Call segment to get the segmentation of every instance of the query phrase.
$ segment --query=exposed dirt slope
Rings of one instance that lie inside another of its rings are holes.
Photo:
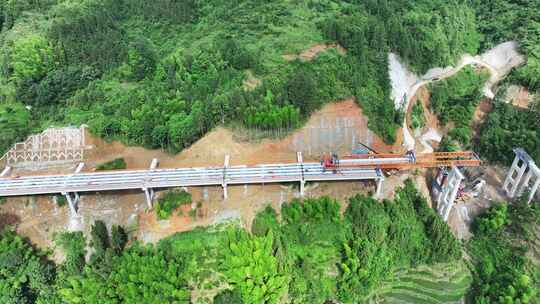
[[[95,220],[104,220],[108,225],[119,224],[127,226],[133,231],[132,237],[148,242],[153,242],[179,231],[189,230],[197,226],[213,224],[228,219],[238,219],[246,226],[250,225],[257,211],[270,203],[275,207],[298,196],[297,185],[274,185],[241,186],[229,187],[229,199],[224,201],[221,187],[191,187],[187,190],[193,195],[194,208],[199,201],[202,205],[194,218],[188,215],[191,206],[185,206],[181,214],[174,214],[168,221],[157,221],[154,212],[147,213],[144,195],[138,191],[82,195],[79,207],[81,218],[72,217],[67,207],[57,207],[50,197],[8,199],[7,203],[0,207],[1,219],[17,226],[19,231],[43,247],[52,245],[52,234],[57,231],[81,229],[87,233]],[[241,136],[223,127],[216,128],[179,155],[171,155],[159,150],[150,150],[139,147],[129,147],[117,141],[110,142],[88,135],[89,144],[95,147],[87,153],[85,170],[90,171],[98,164],[120,157],[126,160],[128,169],[147,169],[154,157],[160,160],[160,168],[207,166],[222,166],[226,154],[231,155],[231,165],[296,161],[296,151],[303,151],[305,160],[319,161],[321,153],[335,151],[341,154],[349,153],[359,140],[382,152],[400,151],[401,143],[392,146],[386,145],[367,128],[367,118],[362,115],[362,111],[352,99],[329,104],[313,115],[304,127],[279,140],[267,139],[255,142],[240,140]],[[307,185],[307,193],[312,196],[329,195],[343,201],[352,194],[373,189],[373,183],[352,182],[348,183],[333,183],[311,184]],[[53,173],[72,173],[73,168],[54,168]],[[52,173],[41,171],[33,174],[43,174]]]

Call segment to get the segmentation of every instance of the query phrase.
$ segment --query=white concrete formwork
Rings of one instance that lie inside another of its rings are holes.
[[[521,148],[512,149],[516,155],[508,173],[503,184],[503,189],[510,198],[523,195],[527,190],[529,193],[528,199],[529,204],[540,187],[540,170],[532,158],[528,154],[526,151]]]

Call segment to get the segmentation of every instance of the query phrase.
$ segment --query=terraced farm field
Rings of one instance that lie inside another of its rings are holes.
[[[457,264],[440,264],[433,267],[422,266],[414,269],[405,270],[401,270],[397,272],[392,281],[385,282],[383,286],[370,301],[370,303],[382,303],[399,304],[414,303],[423,304],[446,303],[461,303],[471,283],[472,279],[469,271],[463,263]]]

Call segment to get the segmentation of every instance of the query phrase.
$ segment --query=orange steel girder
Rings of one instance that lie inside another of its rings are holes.
[[[405,170],[409,169],[424,168],[446,167],[459,166],[467,166],[472,167],[481,165],[480,159],[476,153],[468,151],[464,152],[443,152],[425,153],[416,155],[416,162],[405,163],[401,162],[380,164],[361,164],[357,165],[353,164],[349,165],[343,165],[343,167],[360,167],[369,168],[392,169]],[[407,157],[406,155],[398,154],[376,154],[372,154],[352,155],[343,157],[346,159],[393,158]]]

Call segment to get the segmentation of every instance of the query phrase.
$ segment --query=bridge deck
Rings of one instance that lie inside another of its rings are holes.
[[[0,178],[0,196],[13,196],[68,193],[73,192],[87,192],[155,188],[163,188],[189,186],[224,185],[245,184],[272,183],[307,181],[333,181],[379,179],[384,178],[380,170],[365,168],[342,168],[336,172],[325,170],[320,163],[292,163],[290,164],[273,164],[249,166],[214,167],[137,170],[131,170],[85,173],[66,175],[53,175]]]

